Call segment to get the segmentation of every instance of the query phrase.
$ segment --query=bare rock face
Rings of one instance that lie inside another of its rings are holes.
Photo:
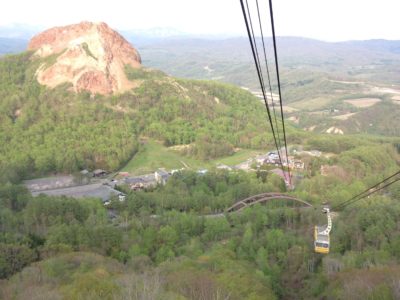
[[[124,71],[125,65],[129,65],[134,68],[140,68],[141,64],[141,59],[138,51],[134,48],[119,34],[104,23],[100,23],[82,22],[82,23],[61,27],[52,28],[41,33],[33,37],[28,46],[28,50],[35,51],[35,55],[41,57],[49,57],[49,63],[45,63],[40,66],[36,73],[38,82],[51,88],[63,83],[70,82],[76,92],[86,90],[92,93],[107,94],[122,92],[130,89],[134,87],[134,83],[129,81],[126,76]]]

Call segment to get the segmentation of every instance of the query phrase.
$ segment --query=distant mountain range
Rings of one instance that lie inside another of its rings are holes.
[[[3,38],[14,38],[19,39],[28,40],[36,34],[44,29],[43,27],[26,24],[15,23],[13,24],[4,25],[0,26],[0,37]]]
[[[284,101],[290,112],[286,115],[294,118],[302,128],[313,129],[322,133],[333,127],[345,133],[362,132],[396,135],[398,126],[391,121],[379,118],[385,125],[370,126],[367,115],[371,115],[374,111],[385,112],[396,115],[400,109],[399,101],[400,93],[400,41],[378,40],[335,42],[325,42],[301,37],[278,37],[278,52]],[[216,80],[247,88],[259,94],[259,85],[247,37],[226,38],[222,37],[194,37],[172,28],[155,28],[148,30],[132,30],[124,31],[124,36],[140,51],[143,65],[161,70],[173,76],[184,78]],[[19,52],[25,48],[26,43],[23,39],[7,38],[0,38],[0,54]],[[354,106],[342,101],[348,99],[361,99],[366,97],[383,100],[370,107]],[[274,65],[269,61],[272,86],[275,93],[277,88],[274,73]],[[271,39],[266,39],[266,45],[268,58],[273,58]],[[340,110],[331,117],[320,117],[321,111],[331,111]],[[355,110],[369,112],[353,114]],[[343,118],[338,114],[348,115]],[[261,41],[257,40],[260,46]]]
[[[303,71],[328,73],[332,76],[370,78],[375,81],[385,81],[390,80],[391,83],[400,83],[400,72],[398,72],[400,64],[400,41],[373,40],[369,41],[354,41],[335,43],[324,42],[305,38],[291,37],[280,37],[278,41],[278,53],[281,67],[283,72],[287,71],[291,73],[295,70],[299,72]],[[165,40],[150,45],[138,46],[142,54],[144,64],[161,69],[175,76],[197,78],[216,79],[249,87],[258,87],[258,84],[248,39],[243,37],[218,40],[190,39],[186,38]],[[272,46],[269,38],[266,42],[268,58],[272,57]]]
[[[301,128],[317,132],[340,133],[369,133],[395,136],[400,134],[399,120],[400,108],[400,41],[377,40],[361,41],[352,41],[333,43],[298,37],[279,37],[277,41],[283,97],[284,104],[287,106],[285,116],[293,120],[295,125]],[[247,88],[257,94],[260,90],[249,43],[247,38],[240,37],[217,40],[211,40],[187,38],[166,39],[152,44],[138,46],[144,65],[155,67],[177,77],[218,80]],[[269,60],[269,66],[273,93],[277,93],[275,66]],[[269,59],[273,57],[271,40],[269,38],[266,42],[267,55]],[[261,40],[256,41],[261,45]]]
[[[15,53],[18,53],[24,51],[27,47],[28,40],[16,38],[8,38],[0,37],[0,55]]]

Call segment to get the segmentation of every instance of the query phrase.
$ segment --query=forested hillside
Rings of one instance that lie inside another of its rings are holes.
[[[285,191],[285,186],[277,176],[255,173],[218,171],[200,175],[195,172],[184,172],[174,175],[165,186],[141,192],[128,192],[126,201],[122,203],[115,198],[112,202],[113,218],[98,199],[73,199],[43,196],[32,198],[23,186],[3,185],[0,190],[0,278],[7,279],[0,283],[0,296],[9,299],[40,299],[44,296],[54,299],[141,299],[145,298],[166,299],[214,299],[220,297],[230,299],[397,299],[400,255],[398,230],[400,215],[399,186],[393,186],[382,195],[376,195],[338,212],[334,220],[331,254],[327,256],[313,254],[312,234],[314,225],[326,222],[325,216],[320,212],[320,203],[326,200],[332,205],[339,203],[369,186],[396,169],[397,154],[389,147],[376,158],[377,153],[363,144],[346,151],[333,162],[355,174],[347,174],[349,180],[343,179],[343,174],[309,175],[292,194],[312,203],[315,207],[296,209],[279,202],[251,207],[240,213],[218,214],[237,201],[260,192]]]
[[[282,78],[288,85],[294,81],[285,81],[286,76],[300,75],[302,73],[307,73],[314,78],[322,76],[341,77],[352,77],[356,81],[370,81],[381,83],[399,84],[400,80],[398,72],[400,65],[400,41],[378,40],[338,42],[327,42],[299,37],[277,37],[277,43],[279,54],[279,60],[283,73]],[[200,79],[215,79],[252,88],[258,88],[258,82],[253,65],[253,59],[250,46],[247,37],[238,37],[213,40],[209,39],[189,38],[174,38],[158,41],[151,44],[139,45],[139,50],[143,55],[145,64],[162,70],[176,76]],[[268,57],[272,57],[272,41],[268,36],[265,41]],[[261,39],[256,39],[257,44],[261,46]],[[130,38],[134,43],[134,35]]]
[[[294,120],[293,124],[318,133],[325,132],[331,128],[339,128],[344,134],[365,133],[393,136],[399,136],[400,94],[400,42],[383,40],[353,41],[332,43],[297,37],[278,37],[277,41],[283,101],[286,106],[286,117]],[[182,38],[166,40],[138,47],[143,55],[145,64],[162,70],[172,75],[198,79],[210,79],[230,83],[247,88],[260,95],[258,79],[253,63],[253,59],[247,38],[235,38],[215,40]],[[271,39],[266,37],[266,50],[269,61],[270,70],[274,70],[273,51]],[[275,74],[271,72],[272,91],[278,94]],[[372,98],[376,101],[368,105],[362,102]],[[351,105],[346,101],[357,100]],[[259,38],[257,44],[262,45]]]
[[[400,115],[400,81],[399,74],[400,66],[399,41],[379,40],[355,41],[332,43],[297,37],[278,37],[278,46],[284,104],[289,106],[286,116],[293,119],[303,129],[311,129],[316,132],[325,132],[330,128],[338,128],[346,134],[365,133],[398,136],[399,130],[397,115]],[[255,92],[259,92],[258,80],[252,60],[251,51],[246,38],[237,38],[209,40],[189,37],[158,39],[144,42],[133,34],[125,32],[130,40],[136,45],[142,54],[144,65],[161,70],[172,76],[197,79],[215,80],[249,88]],[[7,52],[18,51],[14,46],[20,41],[4,40]],[[272,47],[269,39],[266,40],[267,54],[272,58]],[[364,106],[363,101],[371,98],[376,99],[376,103],[370,106]],[[360,104],[350,105],[346,101],[356,98]],[[276,91],[276,78],[272,75],[272,88]],[[370,122],[371,116],[376,117],[376,122]],[[271,70],[275,67],[270,60]],[[390,116],[385,115],[390,109]]]
[[[52,64],[55,58],[33,59],[30,52],[18,55],[4,57],[0,61],[0,114],[0,143],[3,145],[0,150],[0,167],[2,176],[13,180],[50,172],[71,172],[86,168],[103,168],[110,171],[116,169],[131,159],[137,150],[140,136],[152,137],[161,141],[167,146],[194,143],[190,154],[202,160],[232,154],[234,147],[255,148],[265,147],[271,142],[266,134],[267,129],[261,104],[251,94],[236,87],[216,83],[174,79],[158,71],[126,69],[127,76],[139,86],[128,93],[111,96],[90,95],[84,92],[76,94],[69,91],[69,85],[63,85],[51,90],[39,85],[34,77],[34,72],[41,63]]]
[[[275,148],[262,103],[248,91],[224,83],[177,79],[153,69],[125,67],[125,74],[134,87],[126,93],[105,96],[84,92],[74,93],[68,83],[51,89],[38,84],[34,74],[41,64],[52,65],[58,57],[34,58],[30,52],[0,58],[0,299],[191,299],[263,300],[269,299],[398,299],[400,287],[400,184],[394,185],[353,205],[334,211],[330,255],[314,254],[313,243],[314,226],[326,224],[326,216],[320,212],[323,205],[334,207],[399,170],[400,153],[396,109],[397,105],[389,95],[361,101],[377,106],[357,107],[359,96],[344,97],[356,89],[367,88],[363,83],[349,84],[329,78],[317,78],[312,74],[293,72],[285,87],[297,106],[291,120],[294,124],[286,126],[290,155],[304,163],[304,167],[292,171],[294,189],[289,188],[281,177],[271,171],[276,165],[256,165],[246,172],[234,168],[218,169],[211,164],[201,172],[188,169],[173,174],[166,182],[135,191],[113,179],[116,191],[126,194],[123,202],[115,195],[106,206],[99,198],[74,198],[40,195],[33,197],[22,183],[22,179],[55,173],[72,173],[84,169],[102,168],[108,171],[118,170],[139,153],[144,160],[177,160],[184,155],[196,161],[196,168],[213,159],[232,155],[239,147],[253,154],[252,148],[264,153]],[[298,207],[295,202],[273,201],[248,207],[239,212],[227,213],[229,206],[250,196],[267,192],[284,193],[310,203],[312,207]],[[336,121],[361,130],[359,134],[330,135],[319,133],[329,126],[339,126]],[[321,98],[303,100],[303,95],[312,96],[310,87],[318,87]],[[376,59],[381,51],[397,52],[389,44],[383,50],[379,47],[371,55]],[[229,63],[229,72],[240,77],[242,68]],[[336,119],[347,109],[354,119]],[[322,43],[315,52],[330,53]],[[145,148],[150,154],[159,151],[157,158],[146,157]],[[165,147],[182,146],[172,154]],[[324,98],[336,90],[341,96]],[[378,136],[385,130],[390,137]],[[334,71],[342,71],[339,62]],[[139,164],[131,163],[132,170]]]

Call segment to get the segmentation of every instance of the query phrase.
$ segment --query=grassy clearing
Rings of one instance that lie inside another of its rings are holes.
[[[302,101],[297,101],[290,104],[291,107],[302,110],[315,110],[322,109],[326,107],[331,103],[333,99],[326,97],[317,97],[317,98],[301,100]]]
[[[214,165],[219,163],[224,164],[231,166],[238,164],[247,160],[248,158],[256,156],[256,155],[262,153],[259,151],[252,150],[246,149],[241,149],[234,154],[234,155],[214,160],[209,163]]]
[[[134,156],[122,170],[135,174],[143,174],[152,172],[158,168],[175,169],[181,168],[185,167],[185,164],[192,168],[197,167],[199,162],[186,157],[180,155],[176,152],[165,147],[161,144],[154,141],[148,140],[141,148],[139,152]]]
[[[347,113],[349,114],[345,114],[332,117],[332,119],[341,120],[346,120],[350,118],[351,117],[357,113]]]
[[[209,168],[214,166],[218,163],[222,163],[228,165],[234,165],[244,161],[251,157],[256,155],[260,151],[241,149],[231,156],[209,161],[206,162],[182,155],[177,152],[165,147],[160,143],[149,139],[146,144],[142,146],[140,151],[135,155],[121,171],[129,172],[136,175],[144,174],[153,172],[159,168],[165,168],[169,170],[182,168],[187,166],[192,169]]]
[[[357,98],[359,99],[344,100],[344,102],[348,103],[358,108],[364,108],[372,106],[379,102],[383,101],[382,100],[378,98]]]
[[[293,107],[287,106],[283,106],[282,109],[283,107],[283,112],[286,113],[290,113],[298,111],[299,110]]]

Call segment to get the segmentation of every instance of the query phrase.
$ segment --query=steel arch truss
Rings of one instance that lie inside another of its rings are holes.
[[[311,207],[313,206],[309,203],[303,200],[287,195],[279,193],[263,193],[261,194],[255,195],[247,198],[243,200],[237,202],[226,210],[227,213],[236,212],[240,211],[247,207],[249,207],[258,203],[264,203],[268,202],[272,200],[287,200],[296,202],[300,204],[304,207]]]

